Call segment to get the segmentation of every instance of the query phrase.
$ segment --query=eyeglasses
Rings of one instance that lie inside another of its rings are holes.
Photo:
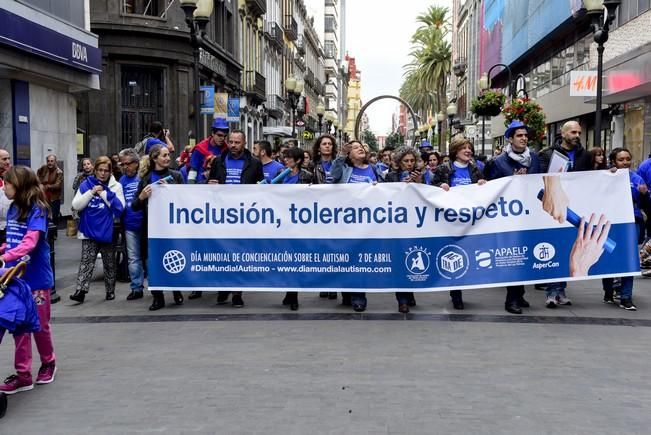
[[[127,166],[129,165],[139,163],[136,161],[129,161],[131,162],[124,163],[120,162],[119,165],[120,166]]]

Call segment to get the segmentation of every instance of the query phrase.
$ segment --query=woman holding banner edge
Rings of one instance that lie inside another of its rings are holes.
[[[417,168],[417,163],[419,156],[418,151],[414,148],[407,146],[401,146],[394,152],[393,157],[394,163],[398,170],[390,169],[385,178],[385,182],[423,183],[423,174]],[[399,306],[398,311],[404,314],[409,313],[411,307],[416,305],[415,297],[413,292],[396,292],[395,294]]]
[[[151,196],[154,184],[184,184],[183,176],[178,172],[169,168],[171,161],[169,150],[161,145],[154,145],[149,152],[148,168],[146,173],[139,183],[137,192],[131,206],[134,211],[144,210],[141,233],[143,238],[142,251],[141,256],[145,264],[148,256],[147,244],[148,214],[148,201]],[[158,310],[165,307],[165,299],[162,291],[151,291],[154,300],[148,310],[152,311]],[[183,294],[179,291],[173,291],[173,298],[176,305],[182,305],[184,301]]]
[[[449,155],[451,161],[447,164],[442,164],[437,167],[432,177],[432,185],[439,187],[446,191],[455,186],[474,184],[482,185],[486,183],[484,176],[479,168],[472,160],[473,155],[471,142],[468,138],[461,136],[457,136],[451,142]],[[463,310],[464,306],[461,290],[450,290],[450,296],[455,310]]]

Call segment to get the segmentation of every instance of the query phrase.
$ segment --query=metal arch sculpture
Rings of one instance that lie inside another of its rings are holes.
[[[398,101],[404,105],[407,108],[411,115],[413,123],[413,135],[414,139],[419,128],[418,125],[418,117],[407,102],[401,98],[396,96],[390,95],[381,95],[373,98],[363,105],[358,114],[356,119],[354,132],[356,140],[360,140],[359,128],[361,123],[362,116],[367,108],[372,104],[377,101],[383,99],[393,99]]]

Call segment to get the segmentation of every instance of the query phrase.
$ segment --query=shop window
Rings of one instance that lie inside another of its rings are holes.
[[[121,72],[121,148],[131,147],[147,134],[151,122],[163,120],[163,76],[161,70],[127,66],[123,66]]]
[[[140,15],[151,16],[161,16],[165,8],[166,0],[122,0],[123,6],[123,13]]]

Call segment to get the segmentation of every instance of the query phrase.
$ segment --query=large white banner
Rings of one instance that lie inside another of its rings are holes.
[[[628,172],[597,171],[551,175],[522,175],[495,180],[482,185],[458,186],[447,192],[432,186],[402,183],[331,185],[162,185],[155,188],[149,207],[149,288],[156,290],[197,289],[205,290],[392,291],[427,291],[502,286],[508,284],[544,282],[637,274],[640,269]],[[585,217],[585,225],[579,226],[581,217]]]

